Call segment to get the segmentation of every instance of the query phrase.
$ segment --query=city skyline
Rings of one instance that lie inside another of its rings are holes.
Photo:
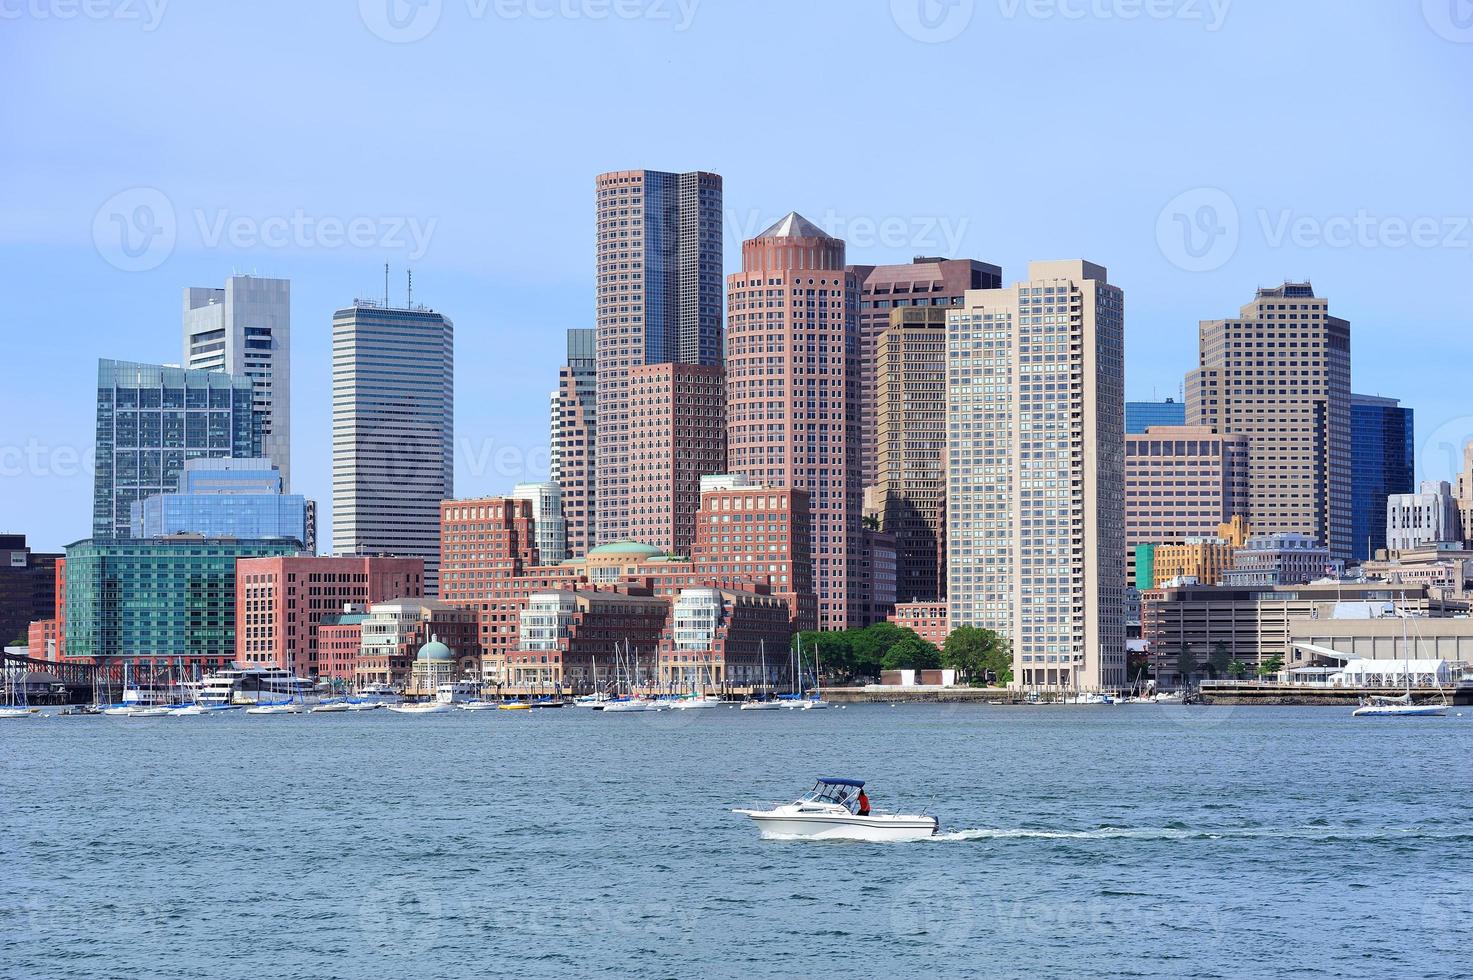
[[[500,493],[518,481],[546,479],[546,403],[567,328],[594,326],[590,184],[594,174],[631,166],[724,175],[726,274],[739,268],[738,244],[793,207],[847,243],[850,263],[905,264],[917,255],[978,256],[1014,273],[1035,257],[1094,257],[1134,297],[1127,333],[1127,398],[1174,394],[1196,356],[1194,324],[1237,309],[1255,287],[1308,278],[1356,328],[1356,392],[1396,396],[1418,413],[1418,479],[1452,479],[1473,418],[1452,383],[1401,342],[1409,328],[1452,363],[1473,353],[1473,287],[1463,273],[1473,249],[1454,224],[1473,213],[1473,195],[1453,161],[1465,160],[1471,136],[1416,93],[1436,91],[1463,101],[1468,48],[1437,33],[1418,9],[1366,8],[1357,22],[1339,6],[1311,3],[1273,9],[1234,5],[1217,31],[1187,20],[1007,19],[979,7],[964,34],[932,45],[906,34],[882,4],[837,22],[821,8],[780,9],[788,37],[877,51],[918,81],[872,97],[885,107],[907,106],[916,127],[946,125],[952,151],[893,158],[881,183],[862,160],[798,166],[714,125],[683,128],[669,122],[741,91],[766,99],[783,89],[722,56],[729,44],[756,44],[765,23],[755,4],[738,11],[704,3],[683,33],[667,23],[607,21],[614,35],[529,21],[469,23],[447,9],[438,30],[415,45],[391,45],[365,27],[355,12],[264,6],[245,14],[171,7],[157,31],[137,35],[154,56],[140,58],[100,23],[15,20],[1,42],[15,70],[98,70],[118,80],[90,104],[51,90],[7,109],[5,128],[16,135],[0,248],[0,280],[10,287],[13,355],[28,368],[0,397],[0,415],[28,422],[0,434],[0,460],[13,522],[49,551],[81,535],[68,514],[86,505],[91,481],[76,459],[91,448],[89,408],[77,405],[97,355],[161,364],[179,360],[179,292],[242,272],[292,280],[294,493],[329,501],[330,335],[323,322],[351,297],[382,298],[384,261],[392,263],[391,301],[404,301],[406,267],[415,269],[415,298],[452,312],[465,337],[457,363],[466,378],[495,377],[495,387],[462,384],[457,396],[458,486],[466,493]],[[1120,104],[1139,104],[1102,135],[1087,177],[1040,149],[976,165],[986,146],[956,126],[955,102],[915,102],[915,84],[944,91],[1008,89],[994,104],[999,125],[1027,123],[1077,87],[1086,65],[1117,45],[1143,54],[1114,70]],[[265,139],[232,139],[230,165],[221,167],[218,145],[166,120],[211,118],[222,95],[213,85],[166,85],[179,71],[212,78],[249,76],[248,46],[222,50],[199,39],[240,33],[271,13],[293,24],[292,49],[343,51],[339,77],[360,96],[343,103],[309,83],[323,68],[302,63],[308,85],[265,79],[256,96],[300,105],[303,118],[274,120]],[[417,64],[426,84],[488,94],[537,72],[552,54],[578,65],[543,94],[566,125],[546,127],[546,114],[517,104],[484,133],[422,100],[383,69],[410,51],[436,55]],[[1342,154],[1294,162],[1205,152],[1261,125],[1263,104],[1287,87],[1305,93],[1313,129],[1351,134]],[[174,237],[150,269],[126,260],[109,237],[116,196],[137,188],[156,190],[173,215]],[[330,148],[344,131],[374,129],[397,117],[447,150],[430,180],[420,158],[397,150],[344,168]],[[1164,251],[1160,228],[1226,197],[1236,222],[1232,248],[1197,260]],[[615,120],[588,96],[590,76],[617,63],[624,73],[598,84],[614,98],[657,89],[668,94],[671,112]],[[1399,72],[1330,80],[1300,57],[1305,36],[1349,59],[1376,64],[1393,45]],[[63,177],[51,164],[85,133],[109,133],[131,131],[126,153],[82,154]],[[1210,114],[1192,109],[1218,97],[1222,73],[1244,63],[1270,67],[1244,80],[1246,94]],[[1043,52],[1064,65],[1062,76],[1036,89],[1006,84],[1029,73]],[[1423,217],[1446,226],[1433,243],[1397,245],[1396,228]],[[1367,107],[1392,106],[1375,138],[1359,134]],[[367,245],[346,244],[347,223],[368,220]],[[694,81],[671,90],[657,85],[672,69]],[[343,225],[343,245],[321,230],[331,220]]]

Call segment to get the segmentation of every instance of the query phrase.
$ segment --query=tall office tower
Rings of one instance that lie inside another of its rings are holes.
[[[440,501],[453,497],[453,437],[454,349],[453,324],[446,316],[420,306],[413,309],[391,308],[358,299],[353,306],[335,312],[333,319],[333,549],[337,555],[386,555],[424,559],[426,596],[437,595],[440,534]]]
[[[891,324],[891,310],[916,307],[945,307],[962,305],[966,290],[998,288],[1003,284],[1000,266],[975,260],[916,257],[911,263],[887,265],[851,265],[848,270],[859,284],[858,329],[859,333],[861,474],[862,486],[867,488],[879,483],[877,445],[878,407],[875,362],[879,337]]]
[[[599,442],[596,460],[596,539],[607,543],[629,538],[629,372],[637,366],[670,362],[717,366],[722,364],[722,181],[719,175],[704,172],[676,173],[637,170],[606,173],[597,178],[596,380]]]
[[[856,317],[857,280],[844,269],[845,245],[794,212],[743,245],[743,271],[728,276],[727,396],[729,468],[769,486],[808,490],[811,516],[811,545],[820,629],[835,630],[859,624],[866,604],[859,567],[863,545],[859,442],[858,343]]]
[[[551,399],[550,480],[560,485],[567,531],[566,550],[569,557],[581,557],[594,545],[595,509],[594,487],[596,451],[596,375],[594,350],[595,332],[591,327],[567,330],[567,361],[559,370],[559,385]]]
[[[1352,458],[1350,432],[1350,324],[1328,314],[1328,300],[1315,296],[1311,283],[1286,283],[1278,287],[1259,289],[1237,318],[1199,323],[1200,366],[1187,375],[1188,424],[1214,426],[1220,433],[1250,436],[1250,525],[1255,535],[1306,533],[1329,547],[1332,558],[1345,559],[1351,555]]]
[[[1030,263],[1028,280],[1002,290],[969,293],[964,308],[949,312],[947,544],[950,625],[993,628],[1011,641],[1014,683],[1087,689],[1125,684],[1123,294],[1099,264],[1072,260]]]
[[[219,371],[250,377],[254,387],[254,406],[261,418],[263,453],[281,473],[286,492],[290,493],[290,393],[290,280],[237,275],[228,279],[223,289],[190,286],[184,290],[183,313],[184,368]]]
[[[1413,409],[1401,407],[1397,399],[1351,393],[1350,413],[1352,456],[1352,558],[1362,561],[1374,557],[1376,550],[1387,547],[1387,498],[1394,494],[1411,494],[1414,489],[1415,450]]]
[[[96,449],[92,538],[99,541],[130,537],[133,502],[176,490],[187,459],[202,457],[252,458],[261,456],[261,419],[253,407],[253,383],[247,376],[101,359],[98,363]]]
[[[544,565],[557,565],[567,558],[567,530],[562,508],[561,490],[557,483],[551,481],[536,483],[517,483],[510,496],[514,499],[528,501],[531,505],[531,514],[534,524],[534,537],[539,556],[538,563]]]
[[[1127,433],[1125,437],[1125,532],[1127,580],[1135,583],[1135,547],[1140,544],[1179,545],[1190,539],[1216,536],[1219,525],[1248,514],[1249,438],[1244,435],[1220,435],[1208,426],[1149,426],[1144,433]]]
[[[688,556],[695,537],[695,521],[700,502],[700,477],[726,472],[725,370],[717,366],[668,363],[634,367],[629,373],[627,456],[629,478],[627,495],[628,539],[657,546],[672,554]]]
[[[934,601],[944,596],[944,577],[941,567],[944,537],[946,456],[946,306],[892,309],[889,315],[890,326],[878,336],[874,363],[876,400],[877,477],[875,485],[883,531],[895,537],[897,600],[903,602]]]
[[[1186,403],[1167,398],[1163,401],[1126,401],[1125,406],[1125,430],[1127,434],[1142,434],[1151,426],[1178,426],[1186,424]]]

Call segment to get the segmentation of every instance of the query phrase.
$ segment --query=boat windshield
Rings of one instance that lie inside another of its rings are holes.
[[[858,796],[863,783],[856,780],[824,780],[820,779],[804,798],[804,802],[820,802],[843,806],[852,810],[857,806]]]

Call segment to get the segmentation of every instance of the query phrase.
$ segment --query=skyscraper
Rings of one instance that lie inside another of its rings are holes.
[[[1163,401],[1126,401],[1125,406],[1125,430],[1127,434],[1142,434],[1151,426],[1178,426],[1186,424],[1186,403],[1167,398]]]
[[[184,368],[220,371],[250,377],[254,388],[254,407],[261,419],[263,452],[281,472],[286,491],[290,492],[290,281],[241,275],[229,277],[223,289],[190,286],[184,290],[183,317]]]
[[[261,455],[261,421],[253,406],[253,383],[247,376],[101,359],[98,363],[93,539],[100,541],[131,536],[132,503],[155,495],[176,490],[187,459],[202,457],[253,458]]]
[[[700,502],[700,477],[726,472],[725,371],[717,366],[666,363],[634,367],[629,373],[628,426],[628,537],[638,542],[655,545],[675,555],[688,555],[695,538],[695,521]]]
[[[1199,326],[1200,366],[1187,375],[1188,424],[1214,426],[1222,434],[1245,433],[1250,439],[1249,480],[1250,504],[1249,523],[1255,535],[1307,533],[1329,547],[1332,558],[1345,559],[1351,554],[1352,457],[1350,431],[1350,324],[1328,314],[1328,300],[1315,296],[1311,283],[1285,283],[1281,287],[1261,288],[1235,319],[1204,321]]]
[[[859,562],[863,541],[859,446],[858,339],[856,317],[857,279],[844,268],[845,245],[796,213],[791,213],[743,245],[743,270],[728,277],[727,393],[729,468],[769,486],[797,488],[808,491],[812,526],[812,553],[820,630],[842,629],[858,624],[865,606]]]
[[[1011,642],[1015,683],[1088,689],[1125,684],[1123,295],[1100,265],[1073,260],[1030,263],[1028,281],[1000,290],[969,292],[964,308],[949,312],[947,541],[950,626],[977,625],[998,631]]]
[[[935,601],[944,594],[943,550],[945,517],[947,306],[930,306],[891,309],[888,327],[878,337],[874,361],[877,469],[875,486],[883,531],[895,536],[897,599],[902,602]]]
[[[454,350],[453,323],[445,316],[421,306],[413,309],[388,308],[361,299],[333,316],[333,549],[338,555],[385,555],[423,558],[426,595],[435,596],[438,582],[441,501],[453,497],[453,440]]]
[[[1357,560],[1372,559],[1376,550],[1387,547],[1387,498],[1394,494],[1411,494],[1414,489],[1415,450],[1413,409],[1401,407],[1397,399],[1351,393],[1350,411],[1352,455],[1352,557]]]
[[[264,540],[284,538],[298,541],[307,552],[315,553],[315,527],[308,514],[308,502],[300,495],[283,493],[283,479],[269,459],[199,458],[187,461],[176,490],[143,499],[132,504],[132,538],[159,538],[182,534],[198,535],[208,539],[225,538]]]
[[[594,487],[597,431],[596,406],[595,331],[591,328],[576,328],[567,330],[567,361],[559,370],[559,387],[551,396],[550,480],[560,485],[563,513],[567,528],[566,539],[567,555],[581,558],[594,543],[595,511]]]
[[[722,181],[719,175],[704,172],[676,173],[638,170],[604,173],[597,178],[596,376],[599,443],[596,461],[596,538],[607,543],[629,537],[629,371],[636,366],[671,362],[718,366],[722,363]]]
[[[860,426],[862,486],[871,487],[879,483],[877,445],[878,408],[875,363],[879,337],[891,324],[892,310],[920,307],[948,307],[962,305],[966,290],[996,288],[1002,285],[1002,271],[999,266],[975,260],[917,257],[910,263],[886,265],[852,265],[849,270],[859,284],[858,322],[860,369]]]

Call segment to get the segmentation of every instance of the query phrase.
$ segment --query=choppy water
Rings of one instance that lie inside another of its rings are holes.
[[[857,705],[821,713],[704,711],[609,715],[578,709],[438,715],[213,716],[173,719],[57,718],[0,723],[0,976],[198,978],[605,977],[974,976],[1466,976],[1473,943],[1473,710],[1432,720],[1353,720],[1344,709],[1121,707],[1040,708]],[[818,773],[868,778],[876,807],[934,807],[947,833],[923,844],[764,842],[729,807],[794,797]]]

